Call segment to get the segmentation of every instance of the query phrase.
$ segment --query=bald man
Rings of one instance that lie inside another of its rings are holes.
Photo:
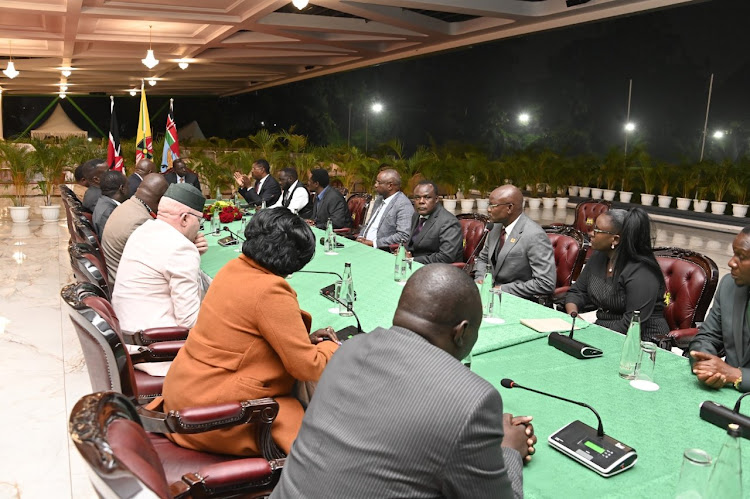
[[[479,284],[483,282],[487,268],[491,267],[494,285],[504,292],[528,299],[532,299],[537,295],[550,295],[555,291],[556,271],[553,249],[546,232],[536,223],[523,213],[524,200],[521,191],[513,185],[504,185],[493,190],[489,198],[488,214],[494,225],[481,252],[477,258],[475,278]]]
[[[134,195],[137,189],[141,183],[144,177],[155,171],[155,165],[150,159],[143,159],[136,164],[134,173],[129,176],[127,181],[128,191],[128,195],[130,196]]]
[[[372,214],[367,223],[360,233],[357,241],[367,245],[379,248],[388,248],[390,244],[407,243],[411,235],[412,218],[415,211],[412,203],[409,199],[401,190],[401,177],[396,170],[387,168],[380,171],[376,179],[374,187],[378,195],[373,203]]]
[[[114,284],[123,250],[128,239],[135,229],[148,220],[155,218],[159,202],[169,185],[165,178],[159,174],[152,173],[145,176],[134,195],[112,211],[102,233],[101,242],[102,249],[104,253],[110,284]]]
[[[502,398],[492,385],[469,370],[459,360],[468,355],[476,341],[482,314],[479,292],[470,278],[455,266],[436,263],[415,271],[404,288],[390,329],[378,329],[347,341],[330,360],[319,382],[272,498],[364,497],[497,498],[522,497],[522,463],[529,460],[536,443],[530,417],[513,417],[502,412]]]

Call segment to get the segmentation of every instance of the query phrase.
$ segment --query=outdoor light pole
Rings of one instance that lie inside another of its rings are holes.
[[[368,130],[369,112],[365,112],[365,155],[368,151]],[[373,103],[370,109],[373,113],[378,114],[383,110],[383,105],[378,102]]]
[[[629,87],[627,107],[627,112],[625,130],[625,135],[624,154],[627,159],[628,139],[628,134],[634,130],[634,125],[630,121],[630,114],[632,91],[632,78],[629,81]]]
[[[703,132],[702,133],[702,140],[700,156],[699,162],[702,162],[704,154],[705,143],[706,139],[707,131],[707,125],[709,114],[714,74],[712,72],[710,79],[708,96],[706,110]]]

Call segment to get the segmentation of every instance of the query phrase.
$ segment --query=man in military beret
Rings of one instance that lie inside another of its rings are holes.
[[[205,199],[198,189],[187,183],[171,184],[159,202],[156,219],[146,221],[131,234],[125,246],[119,266],[112,301],[122,329],[133,331],[144,328],[167,326],[192,327],[196,321],[200,305],[202,290],[200,264],[200,250],[205,248],[206,243],[199,231]]]

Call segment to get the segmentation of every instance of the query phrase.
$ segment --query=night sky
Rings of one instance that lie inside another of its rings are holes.
[[[569,154],[602,153],[623,142],[629,77],[633,79],[631,119],[638,126],[632,142],[641,143],[655,157],[670,161],[698,158],[710,73],[715,73],[708,135],[718,128],[731,132],[721,145],[709,138],[709,154],[735,156],[747,153],[750,130],[750,5],[747,0],[715,0],[694,5],[683,6],[520,37],[314,79],[225,99],[201,97],[175,99],[175,111],[178,127],[197,119],[206,136],[243,137],[260,129],[262,120],[271,131],[297,125],[296,132],[306,134],[315,144],[346,143],[348,110],[352,104],[352,145],[364,146],[364,114],[374,100],[384,103],[384,113],[368,118],[370,145],[398,137],[409,153],[432,138],[439,144],[454,140],[475,144],[497,156],[507,150],[498,138],[498,130],[538,139],[535,144]],[[5,137],[21,132],[49,102],[51,98],[3,96]],[[122,137],[134,136],[137,120],[138,97],[115,98]],[[74,98],[103,131],[109,127],[109,102],[106,96]],[[169,97],[148,97],[154,133],[162,136],[166,110],[155,115]],[[67,113],[82,129],[92,128],[67,102],[63,104]],[[533,120],[528,128],[521,128],[515,117],[522,111],[530,112]]]

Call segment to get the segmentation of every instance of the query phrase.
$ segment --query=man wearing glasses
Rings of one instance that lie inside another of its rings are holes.
[[[234,177],[239,187],[238,191],[250,205],[259,206],[265,201],[267,207],[270,207],[276,203],[281,196],[281,188],[278,182],[270,174],[270,164],[264,159],[257,159],[252,166],[251,175],[255,182],[253,183],[250,177],[239,172],[234,172]]]
[[[401,190],[401,178],[397,171],[392,169],[385,169],[380,171],[375,182],[375,190],[378,195],[374,202],[372,215],[357,239],[358,242],[379,248],[386,248],[392,244],[407,243],[411,234],[411,225],[414,208],[410,200]]]
[[[131,234],[125,246],[119,266],[112,298],[113,307],[123,329],[133,331],[144,328],[172,326],[192,327],[197,319],[202,293],[202,278],[200,268],[200,255],[206,251],[207,243],[199,232],[205,198],[193,185],[184,184],[171,184],[159,202],[156,219],[147,220]]]
[[[554,292],[556,281],[556,271],[552,246],[546,234],[542,228],[523,213],[523,196],[520,190],[512,185],[505,185],[495,189],[490,195],[488,211],[490,219],[495,224],[493,229],[488,235],[487,241],[477,259],[475,280],[479,283],[483,282],[487,267],[491,266],[494,285],[503,291],[520,297],[530,299],[537,295],[548,295]]]

